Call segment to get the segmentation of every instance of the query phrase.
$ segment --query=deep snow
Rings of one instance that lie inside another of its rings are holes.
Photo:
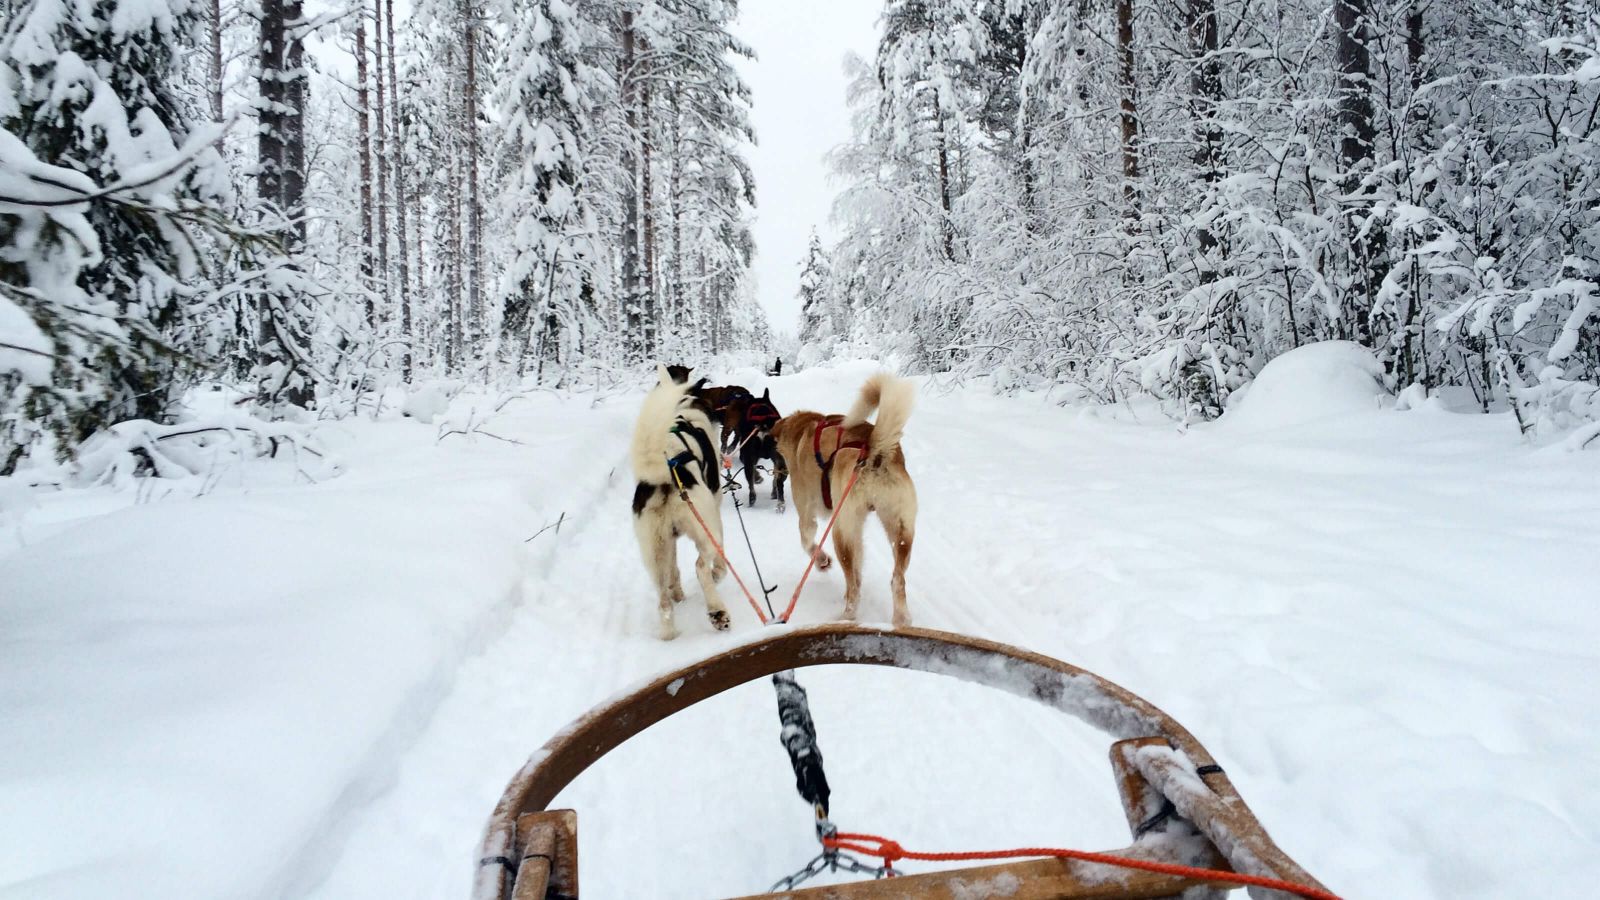
[[[587,708],[639,680],[753,636],[756,620],[726,581],[735,633],[712,633],[691,576],[677,642],[656,641],[651,594],[633,543],[624,453],[640,392],[608,397],[535,395],[506,404],[478,394],[455,399],[445,421],[473,420],[516,444],[399,419],[324,428],[345,473],[315,485],[230,479],[197,498],[92,490],[39,495],[26,510],[8,490],[0,577],[0,897],[465,897],[483,820],[509,777],[537,746]],[[1280,844],[1331,887],[1351,897],[1572,896],[1600,873],[1596,668],[1600,658],[1600,471],[1595,454],[1529,449],[1508,416],[1345,408],[1257,427],[1175,426],[1122,409],[1076,409],[925,384],[904,443],[922,507],[908,590],[916,623],[1008,641],[1079,664],[1138,692],[1179,719],[1217,756]],[[842,827],[885,833],[916,849],[960,849],[1046,843],[1103,850],[1127,842],[1101,734],[1010,695],[914,672],[832,668],[803,670]],[[769,685],[756,682],[652,728],[583,774],[559,801],[579,809],[584,889],[589,896],[703,897],[760,891],[813,855],[809,812],[794,794]],[[779,407],[843,411],[871,366],[858,364],[775,379],[735,373],[757,391],[770,384]],[[789,587],[804,566],[792,514],[776,517],[766,500],[746,518],[768,580]],[[880,531],[869,525],[863,618],[888,620],[887,560]],[[840,609],[840,576],[814,574],[796,621],[822,622]],[[736,536],[733,563],[754,578]]]

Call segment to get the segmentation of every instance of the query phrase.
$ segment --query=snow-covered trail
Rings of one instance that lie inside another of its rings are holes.
[[[1352,896],[1452,897],[1550,893],[1593,870],[1600,834],[1584,812],[1600,795],[1583,774],[1600,717],[1591,686],[1598,626],[1590,597],[1597,571],[1600,485],[1569,458],[1533,459],[1498,419],[1418,413],[1260,439],[1106,421],[1037,403],[926,391],[905,442],[922,503],[909,591],[917,624],[1002,639],[1084,665],[1143,694],[1185,722],[1218,755],[1279,841],[1330,884]],[[348,840],[303,863],[308,876],[327,871],[317,896],[457,897],[487,809],[524,756],[583,710],[648,675],[713,653],[758,627],[729,580],[736,634],[711,633],[695,590],[679,613],[684,637],[661,644],[625,510],[632,484],[617,476],[601,495],[596,513],[561,534],[549,568],[530,572],[525,602],[496,642],[458,671],[453,692],[400,765],[394,787],[351,819]],[[1126,840],[1099,734],[1020,700],[934,676],[855,668],[805,670],[840,823],[937,849],[1048,843],[1101,848]],[[813,853],[808,810],[793,793],[768,685],[755,682],[655,727],[587,771],[557,803],[580,809],[585,891],[601,896],[704,897],[757,891]],[[789,588],[804,566],[793,519],[758,507],[746,518],[768,579]],[[779,408],[843,409],[864,368],[773,380]],[[870,526],[863,618],[888,620],[886,547]],[[824,621],[839,610],[839,575],[814,576],[796,622]],[[753,578],[739,540],[729,537],[736,566]]]
[[[534,749],[588,708],[650,675],[720,651],[759,628],[730,578],[723,584],[735,631],[713,633],[691,578],[677,642],[657,641],[652,598],[633,542],[625,452],[637,395],[596,400],[538,397],[495,414],[488,430],[523,443],[433,437],[436,430],[394,421],[351,428],[348,474],[322,485],[150,504],[38,530],[29,546],[0,558],[0,707],[11,742],[0,742],[0,807],[22,810],[27,829],[0,828],[0,896],[451,898],[465,895],[483,822],[508,779]],[[925,385],[905,441],[921,504],[908,592],[916,624],[995,638],[1072,661],[1133,689],[1178,718],[1215,753],[1278,841],[1327,884],[1351,897],[1555,896],[1600,874],[1592,736],[1600,731],[1600,610],[1592,600],[1600,575],[1600,480],[1591,455],[1529,451],[1505,417],[1379,412],[1258,434],[1220,423],[1180,435],[1170,424]],[[804,670],[840,823],[932,850],[1050,844],[1108,849],[1127,840],[1101,734],[1017,698],[938,676],[856,667]],[[814,854],[809,811],[794,793],[769,685],[741,686],[647,731],[585,772],[557,802],[579,809],[584,893],[599,897],[706,897],[758,892]],[[870,366],[855,365],[772,379],[740,371],[733,380],[772,391],[779,408],[845,409]],[[764,496],[746,523],[778,603],[804,568],[793,513],[776,516]],[[887,546],[869,522],[862,618],[889,619]],[[795,621],[824,622],[840,610],[841,576],[814,574]],[[730,503],[722,511],[735,566],[753,579]],[[565,512],[562,527],[522,541]]]

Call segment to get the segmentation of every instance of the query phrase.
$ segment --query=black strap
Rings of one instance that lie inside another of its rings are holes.
[[[493,856],[484,858],[480,860],[480,867],[484,866],[497,864],[502,866],[514,877],[518,872],[518,867],[512,859],[504,856]]]
[[[1177,814],[1176,806],[1169,800],[1164,800],[1163,805],[1160,810],[1139,824],[1134,831],[1134,836],[1136,840]]]
[[[1197,775],[1202,777],[1215,774],[1223,774],[1224,770],[1220,765],[1212,764],[1198,767],[1195,771]]]

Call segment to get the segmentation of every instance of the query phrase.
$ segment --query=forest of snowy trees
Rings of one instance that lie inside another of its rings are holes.
[[[1373,349],[1400,387],[1459,388],[1487,408],[1513,400],[1526,428],[1600,418],[1600,12],[1592,0],[888,0],[876,59],[856,62],[852,94],[856,137],[833,160],[848,186],[837,207],[844,234],[823,260],[812,255],[802,341],[890,335],[888,347],[920,369],[1000,373],[1007,384],[1070,384],[1105,402],[1146,393],[1185,417],[1212,417],[1271,357],[1306,342],[1347,338]]]
[[[690,362],[772,343],[752,286],[751,95],[734,66],[753,52],[731,34],[737,0],[418,0],[397,19],[394,0],[308,5],[299,0],[0,0],[0,476],[66,459],[108,428],[152,448],[179,427],[179,407],[197,385],[228,386],[233,403],[275,450],[271,422],[347,416],[385,387],[434,379],[565,382],[584,370],[665,358]],[[800,282],[803,359],[874,352],[917,371],[994,372],[1000,387],[1071,385],[1084,400],[1154,396],[1181,417],[1214,417],[1271,357],[1309,341],[1347,338],[1372,348],[1400,388],[1457,389],[1487,409],[1511,405],[1529,430],[1600,419],[1600,17],[1591,0],[886,0],[875,59],[851,61],[854,136],[830,161],[842,180],[836,241],[811,240]]]
[[[0,0],[0,477],[25,463],[64,460],[96,434],[136,421],[153,441],[168,437],[184,392],[203,382],[236,385],[252,422],[342,415],[382,385],[431,378],[541,378],[553,383],[583,367],[666,357],[694,361],[731,348],[765,346],[768,326],[748,290],[754,185],[744,154],[752,135],[749,92],[733,65],[751,51],[730,35],[736,0],[419,0],[397,21],[394,0],[359,0],[316,7],[294,0]],[[148,444],[145,464],[172,462]]]

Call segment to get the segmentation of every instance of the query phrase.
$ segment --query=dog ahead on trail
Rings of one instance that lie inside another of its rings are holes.
[[[757,398],[743,386],[728,385],[701,389],[699,396],[710,405],[722,429],[721,449],[724,454],[737,451],[749,490],[748,502],[753,508],[756,504],[755,487],[763,482],[758,464],[763,459],[771,461],[774,478],[771,494],[780,513],[784,510],[784,486],[788,472],[771,436],[771,428],[781,417],[770,397],[770,389]]]
[[[732,418],[732,441],[724,441],[737,449],[739,460],[748,488],[748,502],[752,508],[756,506],[756,487],[762,480],[758,464],[763,460],[770,461],[773,479],[770,497],[776,502],[777,511],[782,512],[785,506],[785,485],[788,475],[785,461],[778,449],[771,430],[782,417],[770,397],[770,390],[766,390],[760,397],[748,396],[734,403],[738,408]]]
[[[733,436],[737,429],[744,411],[753,397],[747,388],[735,385],[702,388],[700,397],[711,407],[714,419],[721,427],[721,448],[725,453],[732,448]]]
[[[772,429],[780,454],[787,459],[802,545],[808,555],[816,552],[818,568],[829,568],[832,560],[816,546],[816,519],[831,515],[859,461],[862,466],[858,480],[841,507],[833,531],[833,545],[845,574],[845,619],[856,619],[861,580],[863,526],[867,513],[875,511],[888,537],[895,561],[891,584],[894,605],[893,622],[898,628],[911,624],[905,593],[905,574],[913,546],[917,500],[899,441],[911,411],[914,393],[911,383],[882,372],[867,380],[848,416],[828,416],[804,410],[782,418]],[[877,409],[876,424],[865,421]]]
[[[709,407],[699,395],[706,380],[688,383],[688,368],[659,366],[658,383],[646,397],[637,422],[629,454],[637,482],[632,505],[635,529],[643,561],[658,594],[661,638],[675,638],[674,604],[685,600],[677,563],[676,538],[686,535],[697,548],[696,576],[704,593],[709,620],[717,630],[726,630],[730,625],[729,614],[715,587],[727,570],[712,541],[722,544],[715,428]],[[685,490],[694,510],[679,496]],[[693,510],[706,525],[703,529]]]

